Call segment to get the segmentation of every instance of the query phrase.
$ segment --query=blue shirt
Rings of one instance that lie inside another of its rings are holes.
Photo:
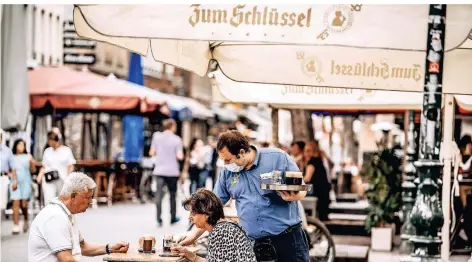
[[[255,161],[249,170],[245,169],[238,173],[231,172],[224,168],[222,170],[214,190],[215,194],[221,199],[223,203],[227,203],[232,197],[236,202],[236,207],[239,220],[241,224],[251,239],[258,239],[262,237],[278,235],[288,228],[301,222],[301,218],[296,200],[289,202],[282,199],[276,191],[268,190],[264,190],[260,188],[261,181],[260,174],[270,172],[275,170],[286,171],[300,171],[296,164],[289,155],[280,149],[270,148],[261,148],[251,147],[257,151]]]
[[[12,167],[12,160],[13,156],[12,152],[6,145],[2,144],[0,146],[0,161],[1,159],[0,166],[0,172],[9,172]]]

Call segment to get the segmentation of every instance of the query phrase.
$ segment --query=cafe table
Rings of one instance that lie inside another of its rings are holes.
[[[163,257],[159,255],[159,251],[150,254],[146,253],[141,253],[136,249],[130,248],[127,253],[113,253],[109,255],[104,256],[103,259],[105,261],[122,262],[126,261],[127,262],[182,262],[187,260],[183,257]]]
[[[158,249],[156,253],[140,253],[137,248],[130,247],[127,253],[113,253],[109,255],[105,255],[103,258],[104,261],[117,262],[175,262],[181,262],[188,260],[183,257],[164,257],[159,255],[160,251]],[[197,252],[200,248],[192,246],[193,247],[189,247],[193,252]]]

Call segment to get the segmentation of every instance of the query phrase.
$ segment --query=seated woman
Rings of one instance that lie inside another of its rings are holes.
[[[177,246],[172,248],[172,252],[178,253],[187,259],[193,262],[202,262],[206,261],[211,262],[256,262],[256,257],[251,244],[244,230],[236,223],[225,219],[222,202],[215,194],[208,190],[204,189],[199,189],[187,199],[182,202],[184,208],[190,212],[189,219],[196,227],[204,229],[209,232],[208,253],[206,259],[199,257],[194,253],[189,251],[186,247]]]

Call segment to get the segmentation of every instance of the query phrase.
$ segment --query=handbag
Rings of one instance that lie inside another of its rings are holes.
[[[55,171],[52,171],[45,173],[45,181],[49,183],[59,179],[60,177],[58,171],[54,170]]]

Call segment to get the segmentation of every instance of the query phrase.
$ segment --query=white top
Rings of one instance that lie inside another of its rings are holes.
[[[78,228],[78,224],[75,220],[75,215],[71,214],[65,205],[57,198],[55,198],[43,209],[39,213],[35,218],[32,223],[29,235],[28,246],[28,262],[57,262],[56,253],[67,250],[72,250],[72,254],[77,261],[80,261],[81,253],[80,242],[84,241]]]
[[[55,150],[51,147],[49,147],[44,151],[42,163],[44,167],[46,172],[54,171],[54,170],[58,171],[61,179],[64,181],[68,174],[68,166],[76,163],[75,159],[70,148],[66,146],[62,145]]]

